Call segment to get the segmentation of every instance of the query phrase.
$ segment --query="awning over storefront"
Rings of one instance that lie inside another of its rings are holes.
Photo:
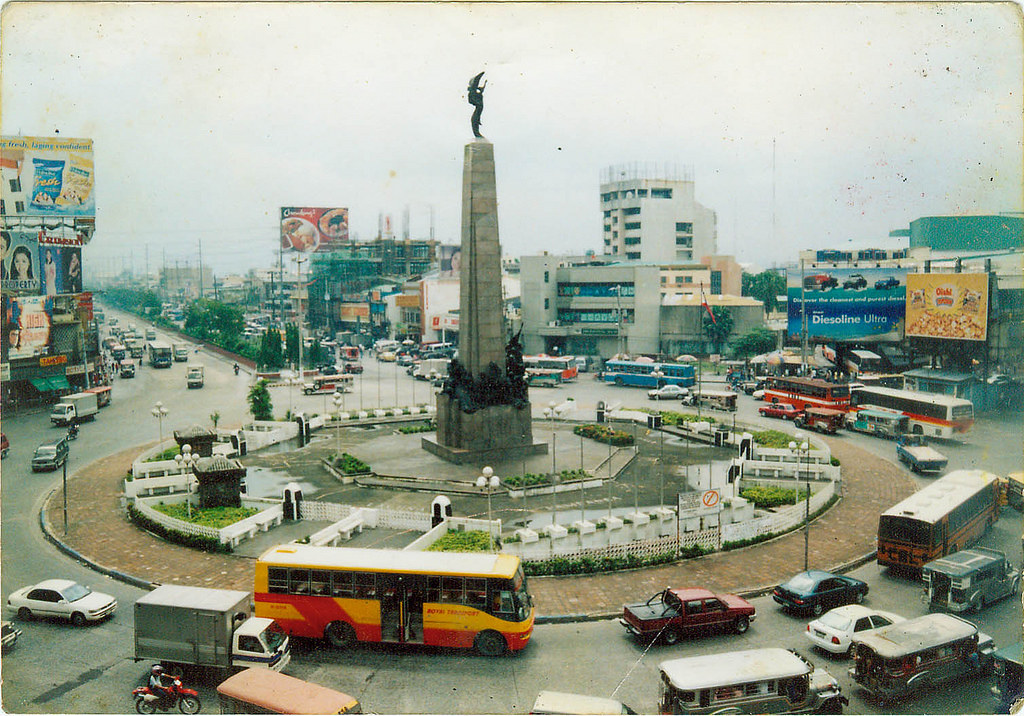
[[[30,379],[31,384],[40,392],[51,392],[63,390],[69,390],[71,387],[65,376],[52,376],[48,377],[39,377]]]

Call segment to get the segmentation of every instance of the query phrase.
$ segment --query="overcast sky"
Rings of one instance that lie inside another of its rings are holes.
[[[921,216],[1022,211],[1022,42],[1020,9],[1015,3],[724,4],[528,4],[12,3],[2,9],[2,134],[94,139],[98,229],[84,258],[98,270],[131,255],[139,271],[148,245],[151,270],[162,261],[197,261],[198,249],[219,275],[276,262],[280,206],[349,207],[351,231],[362,240],[376,235],[380,213],[389,214],[398,233],[408,206],[413,238],[428,237],[432,207],[437,240],[459,242],[463,145],[472,139],[465,88],[472,74],[487,71],[482,131],[495,146],[501,241],[505,255],[601,250],[600,171],[611,164],[647,161],[693,168],[697,201],[717,212],[719,252],[768,265],[794,260],[800,248],[893,244],[887,235]]]

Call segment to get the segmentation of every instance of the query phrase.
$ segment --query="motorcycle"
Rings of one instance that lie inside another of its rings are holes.
[[[240,367],[236,362],[233,366],[234,373],[237,377],[240,371]]]
[[[79,428],[77,424],[72,424],[68,430],[67,435],[70,440],[74,440],[78,438],[79,432]]]
[[[132,691],[136,711],[141,714],[152,714],[158,709],[162,712],[170,711],[176,706],[184,714],[197,714],[201,708],[201,703],[197,691],[183,686],[180,677],[174,677],[173,683],[169,688],[170,692],[167,696],[154,692],[148,685],[136,688]]]

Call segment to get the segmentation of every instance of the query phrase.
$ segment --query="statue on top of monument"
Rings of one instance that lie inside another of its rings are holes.
[[[471,119],[472,129],[475,137],[479,138],[483,138],[480,132],[481,117],[483,109],[483,91],[486,86],[486,79],[481,86],[481,79],[484,73],[483,71],[472,78],[468,87],[468,102],[475,107]]]

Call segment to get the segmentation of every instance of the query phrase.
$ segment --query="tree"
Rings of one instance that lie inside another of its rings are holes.
[[[278,329],[268,329],[264,333],[261,338],[257,363],[261,366],[269,370],[277,370],[284,366],[284,357],[282,352],[281,337]]]
[[[757,274],[742,273],[742,295],[752,297],[762,301],[765,311],[770,313],[776,310],[778,306],[777,297],[786,293],[786,277],[775,271],[767,270]]]
[[[774,332],[765,328],[757,328],[736,339],[732,344],[734,353],[737,358],[746,358],[752,356],[770,352],[776,348],[776,336]]]
[[[271,398],[268,387],[269,381],[265,379],[261,379],[250,388],[248,395],[248,401],[250,408],[250,412],[255,420],[273,420],[273,410]]]
[[[721,353],[721,349],[722,345],[731,333],[734,326],[734,321],[731,312],[722,307],[717,306],[710,308],[714,317],[714,322],[711,318],[705,311],[702,315],[703,330],[716,349],[715,353]]]
[[[294,365],[298,368],[299,356],[299,346],[300,338],[298,329],[296,325],[290,323],[286,325],[285,336],[285,359],[287,363]]]

